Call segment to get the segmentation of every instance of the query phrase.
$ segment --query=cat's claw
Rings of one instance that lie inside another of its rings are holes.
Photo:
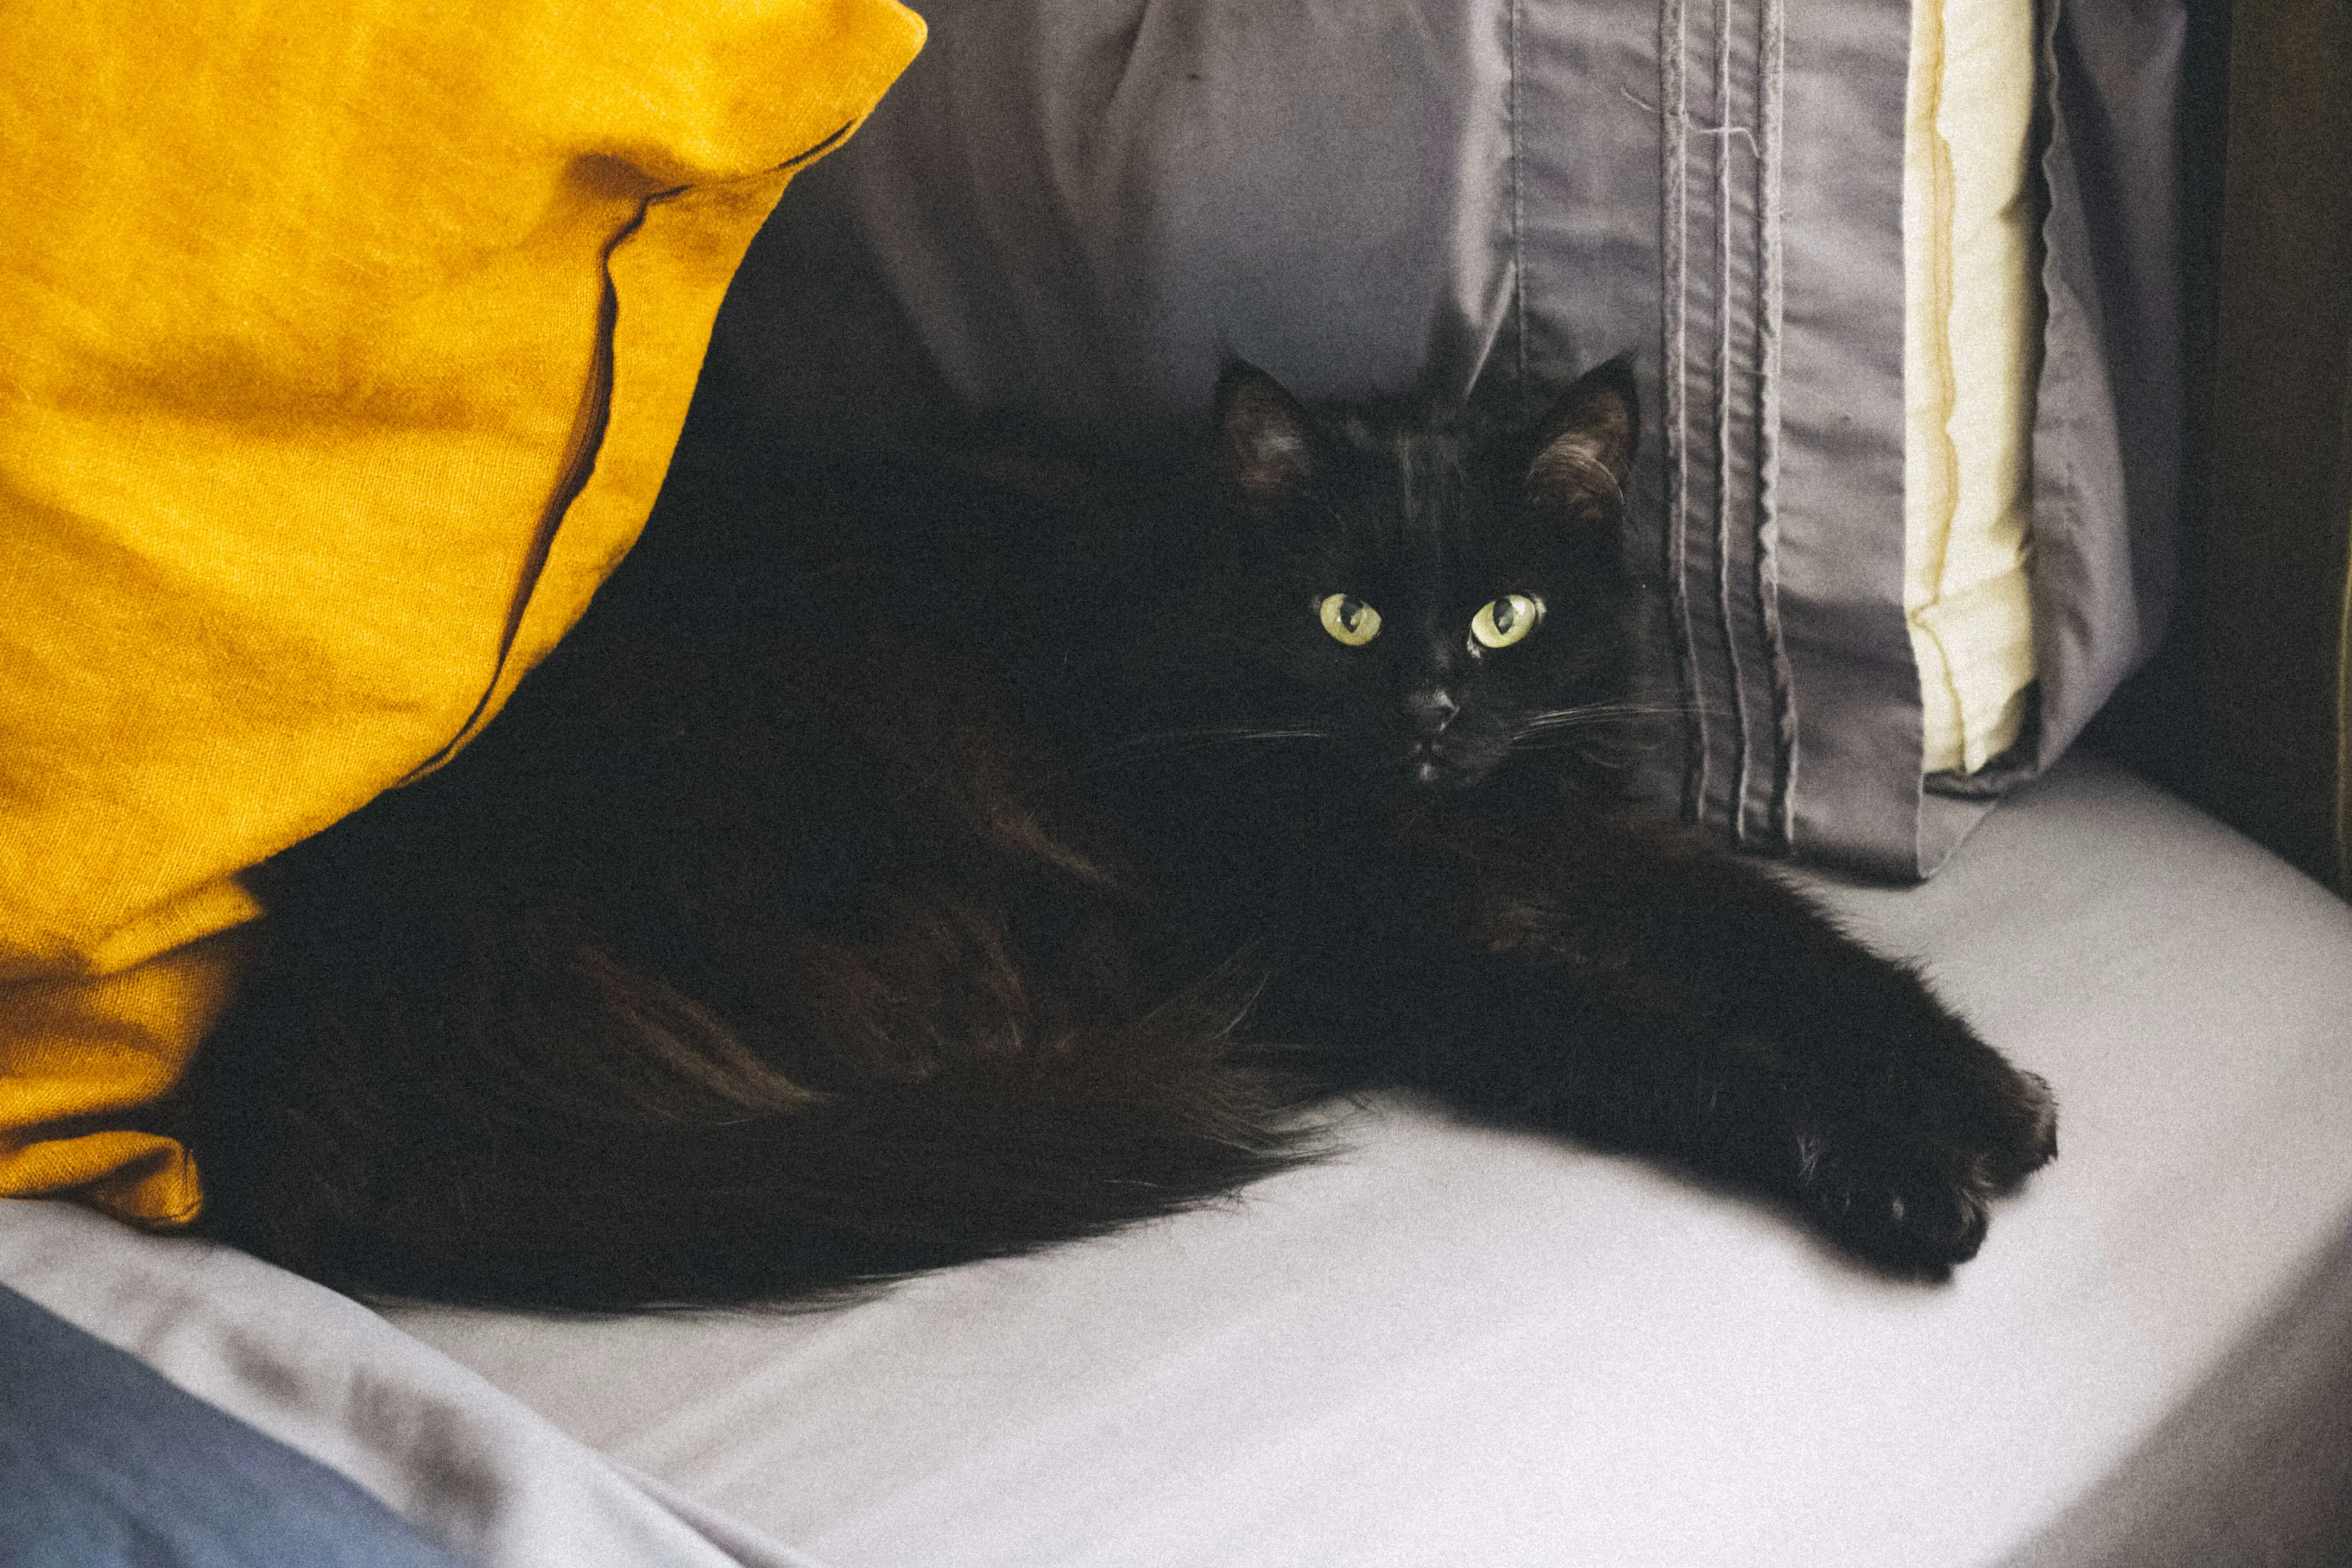
[[[2056,1103],[2048,1081],[2039,1074],[2017,1069],[2020,1087],[2012,1115],[2020,1133],[2010,1146],[1990,1152],[2000,1192],[2011,1192],[2036,1169],[2054,1159],[2058,1152]]]

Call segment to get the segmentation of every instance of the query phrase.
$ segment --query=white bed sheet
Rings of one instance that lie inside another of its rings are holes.
[[[893,1565],[1657,1564],[2132,1564],[2336,1562],[2352,1542],[2352,910],[2242,838],[2129,775],[2078,759],[1999,811],[1934,883],[1906,891],[1829,885],[1826,895],[1882,946],[1919,958],[1993,1040],[2058,1086],[2063,1156],[1999,1212],[1984,1254],[1941,1288],[1869,1278],[1772,1215],[1627,1160],[1454,1123],[1424,1106],[1381,1103],[1353,1119],[1346,1157],[1265,1184],[1231,1205],[1036,1258],[965,1268],[835,1312],[561,1321],[419,1308],[394,1319],[594,1446],[840,1568]]]

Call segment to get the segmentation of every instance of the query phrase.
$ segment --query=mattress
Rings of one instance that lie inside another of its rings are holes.
[[[2352,1531],[2352,909],[2226,828],[2105,763],[2074,757],[1992,817],[1936,882],[1906,890],[1814,882],[1869,940],[1917,959],[1998,1044],[2058,1088],[2063,1154],[1998,1213],[1984,1253],[1941,1287],[1863,1274],[1774,1215],[1637,1162],[1459,1123],[1412,1101],[1377,1100],[1341,1112],[1346,1152],[1213,1209],[1037,1258],[962,1268],[824,1313],[657,1315],[585,1321],[405,1307],[382,1317],[249,1259],[49,1204],[0,1203],[0,1282],[153,1363],[184,1387],[333,1467],[482,1563],[1206,1565],[1348,1564],[1883,1564],[2179,1568],[2341,1563]]]
[[[1910,1565],[2320,1563],[2352,1545],[2352,909],[2228,830],[2104,763],[2075,760],[1994,816],[1937,881],[1910,890],[1822,886],[1869,940],[1916,959],[2013,1058],[2050,1078],[2062,1100],[2061,1157],[1997,1214],[1984,1253],[1940,1288],[1863,1275],[1775,1216],[1637,1163],[1452,1122],[1416,1104],[1374,1103],[1352,1118],[1345,1158],[1266,1184],[1228,1207],[1043,1258],[968,1268],[824,1316],[569,1322],[414,1310],[394,1320],[602,1448],[837,1567],[1065,1563],[1255,1568],[1277,1564]]]

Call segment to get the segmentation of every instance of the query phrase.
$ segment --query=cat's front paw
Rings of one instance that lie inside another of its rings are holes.
[[[1795,1196],[1827,1235],[1846,1249],[1884,1268],[1937,1278],[1975,1256],[1985,1238],[1992,1199],[2012,1191],[2056,1152],[2056,1107],[2046,1080],[1992,1058],[1989,1069],[1940,1084],[1918,1104],[1881,1105],[1833,1125],[1796,1130],[1792,1155]]]

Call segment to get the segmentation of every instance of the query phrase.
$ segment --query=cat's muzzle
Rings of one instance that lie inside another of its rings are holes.
[[[1449,735],[1419,738],[1410,742],[1402,769],[1406,781],[1416,790],[1454,790],[1472,786],[1483,780],[1501,759],[1504,750],[1478,745]]]

